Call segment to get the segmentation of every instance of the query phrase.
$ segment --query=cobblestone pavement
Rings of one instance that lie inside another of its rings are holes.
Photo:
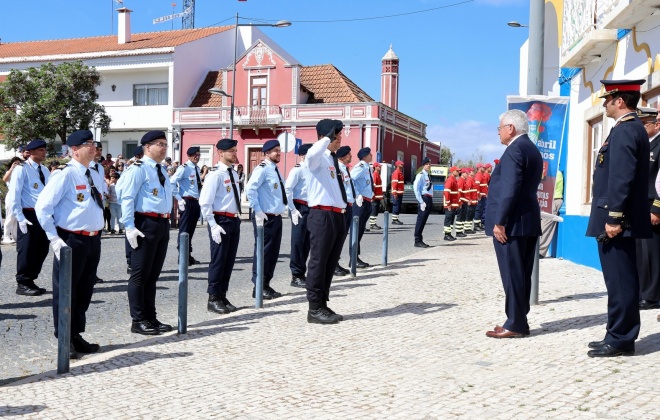
[[[56,368],[57,341],[53,337],[51,287],[52,255],[47,258],[37,284],[48,289],[48,294],[34,298],[15,295],[15,275],[16,255],[14,246],[2,245],[2,251],[4,256],[0,273],[0,379],[1,385],[28,375],[44,372]],[[108,351],[143,339],[145,337],[129,333],[130,319],[127,300],[127,279],[123,236],[103,236],[102,245],[102,257],[97,274],[106,282],[97,285],[87,317],[87,338],[102,345],[102,351]],[[193,238],[193,255],[204,264],[189,267],[189,323],[212,320],[214,316],[206,311],[207,296],[206,292],[208,265],[210,259],[208,234],[205,226],[199,226]],[[234,304],[247,307],[253,306],[251,277],[252,255],[254,242],[252,223],[248,220],[243,220],[237,262],[232,277],[228,296]],[[161,279],[158,284],[157,307],[161,321],[175,324],[177,320],[178,296],[178,272],[176,244],[177,231],[172,229],[169,250]],[[401,215],[405,225],[392,227],[390,231],[390,259],[396,259],[409,254],[413,243],[414,215]],[[289,267],[290,237],[290,222],[285,220],[280,256],[272,286],[284,293],[294,293],[301,290],[289,286],[291,276]],[[382,234],[375,231],[364,235],[363,242],[363,259],[373,264],[380,263],[382,251]],[[429,237],[438,237],[443,221],[442,216],[432,214],[427,230]],[[345,267],[348,262],[348,244],[341,260]],[[378,222],[382,226],[382,214]]]
[[[0,414],[40,418],[274,418],[502,418],[593,418],[636,419],[658,418],[660,358],[660,324],[655,319],[658,311],[643,311],[636,356],[610,359],[588,359],[586,343],[604,336],[606,300],[602,277],[598,271],[556,259],[541,260],[540,304],[532,307],[530,315],[531,338],[499,341],[485,337],[485,331],[503,322],[503,294],[491,241],[480,235],[446,245],[439,241],[439,232],[428,242],[440,246],[409,254],[387,266],[360,271],[358,277],[338,280],[333,284],[331,307],[346,317],[340,325],[324,326],[307,324],[304,291],[297,291],[268,304],[261,310],[246,308],[233,314],[200,320],[192,319],[189,334],[155,337],[73,362],[71,373],[59,376],[49,372],[9,384],[0,391]]]

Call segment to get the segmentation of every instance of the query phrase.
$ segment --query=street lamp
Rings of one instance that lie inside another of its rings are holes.
[[[239,16],[237,12],[235,19],[234,42],[233,74],[232,90],[231,95],[218,88],[212,88],[208,90],[209,93],[229,97],[231,101],[230,104],[230,139],[233,139],[234,114],[235,102],[234,97],[235,99],[236,76],[238,29],[239,26],[259,27],[276,27],[278,28],[291,26],[291,21],[281,20],[273,24],[239,24]]]
[[[520,22],[515,21],[511,21],[507,23],[508,26],[517,28],[522,27],[528,27],[528,25],[524,25],[519,23]]]

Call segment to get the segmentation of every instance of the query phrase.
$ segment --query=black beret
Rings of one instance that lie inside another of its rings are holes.
[[[280,146],[280,142],[278,140],[274,139],[272,140],[267,140],[263,145],[262,150],[263,152],[267,152],[276,147],[278,147]]]
[[[47,143],[45,141],[38,139],[36,139],[31,141],[25,146],[25,150],[30,151],[39,148],[46,147]]]
[[[351,148],[348,146],[343,146],[339,148],[336,153],[337,157],[340,158],[344,157],[350,153],[351,152]]]
[[[93,140],[93,133],[89,130],[78,130],[69,135],[67,139],[67,146],[79,146],[89,140]]]
[[[226,139],[222,139],[217,142],[216,147],[219,150],[226,150],[231,149],[231,148],[236,146],[238,142],[239,141],[235,140],[224,138]]]
[[[371,151],[370,147],[366,147],[361,149],[360,149],[357,154],[359,160],[371,153]]]
[[[421,163],[422,166],[428,163],[430,163],[430,159],[428,157],[424,157],[424,158]]]
[[[135,157],[139,155],[143,155],[144,154],[143,147],[140,145],[139,145],[134,149],[134,153],[133,156]]]
[[[333,120],[329,119],[322,119],[317,123],[316,128],[317,134],[320,136],[325,136],[329,134],[335,127]]]
[[[306,144],[302,144],[302,145],[298,147],[298,155],[302,156],[306,155],[308,151],[312,146],[311,142]]]
[[[162,131],[156,130],[155,130],[147,132],[141,139],[141,144],[144,145],[158,139],[166,139],[166,134]]]
[[[200,152],[200,147],[196,147],[190,147],[187,151],[187,155],[190,156],[195,155],[195,154]]]

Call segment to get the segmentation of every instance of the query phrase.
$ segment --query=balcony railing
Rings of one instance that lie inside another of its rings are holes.
[[[275,125],[282,122],[283,118],[282,112],[280,106],[252,106],[250,107],[244,106],[242,107],[235,107],[234,116],[234,121],[235,125],[240,126],[242,125],[247,126]]]
[[[562,28],[563,32],[562,41],[562,56],[568,54],[572,48],[576,46],[589,32],[596,28],[597,19],[596,16],[596,1],[592,0],[567,0],[564,2],[563,23]]]
[[[611,19],[613,9],[617,8],[620,4],[631,0],[564,0],[564,7],[562,31],[563,31],[560,63],[560,67],[582,67],[587,65],[602,54],[611,46],[617,42],[617,30],[606,28],[607,19]]]

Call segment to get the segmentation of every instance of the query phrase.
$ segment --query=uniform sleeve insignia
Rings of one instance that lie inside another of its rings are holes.
[[[266,165],[265,161],[264,163],[263,161],[262,163],[257,166],[263,167],[267,166]]]
[[[653,201],[653,206],[656,207],[660,207],[660,200],[657,199]]]

